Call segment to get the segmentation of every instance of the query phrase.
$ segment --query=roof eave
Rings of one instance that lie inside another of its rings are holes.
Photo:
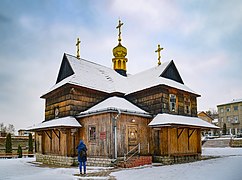
[[[80,118],[89,116],[101,114],[106,113],[110,113],[117,112],[118,110],[122,111],[120,112],[124,114],[135,115],[145,117],[152,118],[152,116],[150,114],[146,113],[142,113],[134,111],[130,111],[121,109],[113,108],[107,108],[105,109],[98,110],[94,111],[91,111],[86,113],[82,113],[76,116],[76,118]]]
[[[68,129],[75,128],[80,128],[83,126],[56,126],[54,127],[47,127],[39,128],[27,129],[26,131],[36,132],[37,131],[53,130],[58,129],[63,129],[70,128]]]
[[[156,128],[157,127],[181,127],[179,128],[185,127],[183,128],[187,127],[190,127],[204,130],[213,129],[221,129],[218,127],[208,127],[193,125],[175,124],[177,123],[165,123],[167,124],[162,124],[150,125],[148,126]]]

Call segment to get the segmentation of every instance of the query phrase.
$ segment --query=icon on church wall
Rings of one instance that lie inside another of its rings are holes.
[[[55,117],[56,118],[58,118],[59,114],[59,108],[57,106],[54,111]]]

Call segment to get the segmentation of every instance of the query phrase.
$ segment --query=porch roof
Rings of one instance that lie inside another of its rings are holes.
[[[28,131],[37,131],[43,129],[50,129],[63,127],[67,128],[66,127],[72,128],[73,127],[78,128],[82,127],[78,121],[77,121],[75,117],[69,116],[66,117],[58,118],[46,121],[43,121],[42,123],[35,125],[34,125],[26,129]]]
[[[115,112],[120,111],[125,114],[129,114],[147,117],[151,117],[151,115],[147,112],[138,107],[130,102],[124,98],[115,96],[111,97],[110,97],[101,102],[96,105],[85,111],[80,113],[77,117],[83,117],[91,115],[103,113],[108,112]]]
[[[154,127],[180,126],[190,126],[205,129],[218,129],[220,128],[203,120],[197,117],[192,117],[177,115],[173,115],[164,113],[162,114],[158,114],[149,124],[149,126]]]

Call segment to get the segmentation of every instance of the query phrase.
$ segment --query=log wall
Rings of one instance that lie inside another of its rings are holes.
[[[76,148],[79,142],[79,138],[80,134],[78,128],[74,133],[70,132],[73,130],[69,129],[54,129],[50,130],[37,131],[36,136],[37,151],[38,153],[55,155],[70,156],[77,156],[77,153]]]
[[[196,95],[166,86],[157,86],[152,88],[151,88],[127,95],[126,98],[139,107],[150,113],[155,115],[159,113],[165,113],[176,114],[195,117],[197,116],[197,106]],[[170,93],[176,95],[176,107],[174,112],[170,110],[169,97]],[[190,103],[190,112],[188,113],[186,112],[185,107],[185,103],[186,105],[185,99],[189,99]]]
[[[65,85],[59,89],[55,90],[49,94],[44,96],[46,100],[45,111],[45,120],[55,119],[55,109],[58,108],[59,112],[58,117],[73,116],[79,113],[88,109],[89,108],[105,99],[108,95],[105,93],[89,89],[66,84],[68,85]]]

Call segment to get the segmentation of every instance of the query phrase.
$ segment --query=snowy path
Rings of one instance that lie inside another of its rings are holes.
[[[125,169],[120,171],[114,172],[109,175],[114,176],[119,180],[127,179],[150,180],[156,180],[160,179],[165,180],[205,180],[242,180],[242,173],[241,169],[242,165],[242,148],[203,148],[203,155],[220,156],[223,157],[209,160],[200,161],[192,163],[173,165],[167,166],[134,168],[132,169]],[[0,180],[44,180],[72,180],[78,178],[72,175],[78,173],[78,168],[57,168],[37,167],[29,162],[34,161],[34,158],[24,158],[22,159],[0,159]],[[88,167],[88,173],[101,170],[96,167]]]

